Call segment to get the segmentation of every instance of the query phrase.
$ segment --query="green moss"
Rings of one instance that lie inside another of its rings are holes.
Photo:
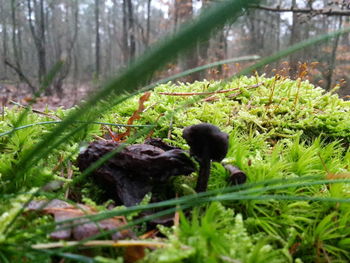
[[[321,179],[334,175],[349,178],[350,153],[348,149],[350,136],[350,102],[340,100],[336,94],[327,93],[309,83],[282,79],[259,77],[242,77],[230,82],[196,82],[192,84],[170,83],[156,87],[149,100],[145,103],[146,109],[134,124],[156,124],[153,136],[160,137],[175,146],[189,149],[181,135],[184,127],[202,122],[212,123],[229,134],[230,145],[228,153],[223,162],[237,166],[247,174],[249,184],[262,183],[252,190],[263,189],[272,180],[295,178],[298,183],[314,175]],[[329,258],[335,262],[348,262],[350,258],[350,233],[347,229],[350,223],[349,204],[304,201],[288,201],[277,198],[267,201],[254,193],[249,195],[255,197],[250,200],[226,201],[195,209],[189,217],[182,217],[179,227],[167,229],[165,242],[169,243],[169,247],[150,252],[145,260],[149,262],[224,262],[235,260],[246,262],[322,262]],[[80,174],[74,164],[80,145],[93,139],[96,135],[100,136],[104,133],[101,125],[90,125],[73,136],[36,165],[29,168],[25,175],[19,178],[16,173],[18,162],[34,144],[56,124],[33,126],[17,131],[10,136],[0,136],[0,195],[13,194],[39,187],[59,177],[65,177],[69,168],[73,169],[75,178]],[[50,230],[37,228],[37,232],[23,226],[29,215],[21,215],[9,233],[4,235],[2,230],[25,202],[19,195],[8,206],[9,198],[0,199],[1,214],[0,233],[5,249],[0,250],[0,260],[13,258],[14,250],[8,245],[15,242],[29,244],[48,241],[47,234]],[[337,183],[328,185],[305,186],[271,190],[261,193],[281,196],[350,198],[350,184]],[[125,124],[138,106],[138,95],[125,101],[101,116],[98,121]],[[227,186],[227,173],[222,164],[213,163],[208,190],[222,189]],[[174,189],[180,196],[192,193],[196,180],[197,172],[189,176],[181,176],[173,180]],[[99,201],[99,192],[87,180],[69,189],[87,200]],[[22,109],[6,109],[5,119],[0,122],[0,133],[11,130]],[[218,90],[236,89],[229,92],[212,94],[210,100],[206,100],[208,96],[176,96],[159,94],[163,92],[192,93],[211,92]],[[47,117],[30,112],[19,125],[27,125],[52,120]],[[44,257],[42,262],[49,261],[48,254],[24,250],[21,255]],[[64,179],[64,186],[56,191],[56,196],[63,197],[70,180]],[[47,216],[42,221],[33,218],[34,227],[51,220]],[[69,111],[58,109],[55,113],[63,118]],[[114,257],[108,253],[99,258],[101,262]],[[124,132],[123,128],[112,128],[116,132]],[[141,143],[146,136],[136,139]],[[134,134],[140,128],[132,128]]]

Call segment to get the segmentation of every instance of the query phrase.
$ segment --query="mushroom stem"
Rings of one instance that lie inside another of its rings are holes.
[[[201,192],[205,192],[207,189],[208,181],[209,179],[211,162],[209,158],[206,158],[202,160],[199,162],[200,166],[198,178],[196,187],[196,191],[197,193]]]
[[[213,125],[206,123],[202,123],[200,124],[194,125],[187,127],[183,130],[183,137],[186,141],[190,147],[190,155],[195,157],[195,159],[200,163],[200,167],[196,189],[197,192],[202,192],[206,191],[209,177],[210,173],[210,169],[211,161],[219,162],[223,160],[227,154],[228,148],[228,134],[221,132],[219,128]]]

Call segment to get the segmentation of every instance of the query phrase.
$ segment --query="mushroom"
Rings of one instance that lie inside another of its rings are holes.
[[[148,192],[152,192],[156,185],[162,185],[163,189],[168,179],[173,176],[184,175],[190,174],[196,169],[191,159],[187,156],[183,150],[172,147],[159,140],[154,140],[148,143],[158,144],[165,149],[148,144],[135,144],[127,146],[122,149],[92,173],[92,177],[101,188],[105,190],[106,195],[117,202],[127,206],[131,206],[139,203]],[[121,145],[114,141],[100,141],[93,141],[85,151],[81,152],[77,161],[78,166],[81,171],[86,170],[90,165],[98,160],[105,155],[117,149]]]
[[[196,192],[204,192],[207,188],[210,171],[211,161],[221,162],[223,158],[224,159],[227,153],[228,149],[228,134],[221,132],[219,128],[213,125],[206,123],[190,126],[185,128],[183,132],[183,137],[186,141],[190,147],[190,154],[199,162],[200,166],[199,174],[196,187]]]
[[[230,185],[238,185],[243,184],[247,181],[247,177],[246,174],[237,167],[229,164],[224,166],[229,173],[228,181]]]

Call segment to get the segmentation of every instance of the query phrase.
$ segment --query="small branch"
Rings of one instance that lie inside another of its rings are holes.
[[[32,84],[30,81],[23,73],[19,68],[8,61],[5,57],[4,62],[6,65],[14,70],[20,78],[21,79],[25,82],[26,82],[29,87],[30,87],[32,91],[35,91],[36,89]]]
[[[67,176],[66,178],[70,180],[71,178],[72,180],[73,175],[73,171],[71,162],[69,160],[68,163],[67,172]],[[68,199],[70,193],[70,189],[68,185],[66,192],[65,193],[65,199]]]
[[[316,15],[338,16],[350,16],[350,10],[346,10],[327,8],[320,9],[302,8],[292,8],[294,7],[286,8],[282,8],[278,6],[276,7],[271,7],[263,5],[250,5],[249,7],[262,10],[274,12],[283,12],[304,13],[310,13]]]
[[[232,92],[233,91],[240,90],[240,88],[234,88],[232,89],[222,90],[210,92],[197,92],[181,93],[177,93],[159,92],[158,94],[162,95],[177,96],[186,96],[203,95],[212,95],[216,94]],[[246,88],[256,88],[264,84],[263,82],[250,86],[243,87]]]
[[[78,241],[59,242],[51,243],[37,244],[32,246],[33,249],[50,249],[55,248],[68,247],[80,245],[90,247],[98,247],[102,246],[113,247],[127,247],[134,246],[155,247],[164,247],[169,246],[169,244],[161,242],[148,241],[134,240],[122,240],[118,241],[106,240],[91,240],[93,241],[89,241],[82,243]]]
[[[34,114],[35,113],[46,116],[52,119],[56,120],[60,120],[62,119],[58,117],[58,116],[50,114],[45,112],[30,108],[29,106],[26,106],[12,100],[10,100],[11,103],[22,108],[31,110]]]

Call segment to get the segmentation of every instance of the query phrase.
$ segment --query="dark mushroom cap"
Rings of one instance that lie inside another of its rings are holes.
[[[190,154],[196,157],[200,162],[204,158],[208,158],[211,160],[219,162],[224,159],[227,153],[228,149],[228,134],[221,132],[219,128],[211,124],[205,123],[200,124],[191,126],[185,128],[183,132],[183,137],[186,141],[190,147]]]

